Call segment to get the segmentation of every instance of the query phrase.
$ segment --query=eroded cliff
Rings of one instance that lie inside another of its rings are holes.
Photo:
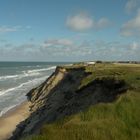
[[[50,123],[69,115],[74,114],[81,111],[86,109],[92,105],[94,105],[100,102],[111,102],[116,99],[116,97],[120,94],[125,92],[128,88],[127,84],[122,80],[118,80],[114,78],[105,77],[93,79],[92,82],[91,82],[86,85],[81,87],[81,83],[83,79],[89,75],[91,74],[87,72],[86,73],[85,66],[81,66],[83,67],[57,67],[55,72],[43,83],[38,87],[34,89],[31,90],[27,95],[28,100],[32,103],[31,104],[30,108],[31,114],[28,119],[27,119],[18,125],[17,128],[13,134],[13,137],[9,138],[12,140],[15,140],[27,135],[35,133],[39,133],[39,129],[42,125],[44,123]]]

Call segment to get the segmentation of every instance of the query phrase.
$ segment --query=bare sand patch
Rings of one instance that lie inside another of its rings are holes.
[[[20,122],[24,120],[28,117],[30,113],[29,112],[29,107],[30,103],[26,101],[27,102],[24,102],[20,105],[9,111],[4,115],[1,117],[0,118],[0,140],[5,140],[9,138],[12,134],[12,133],[16,128],[16,127]]]

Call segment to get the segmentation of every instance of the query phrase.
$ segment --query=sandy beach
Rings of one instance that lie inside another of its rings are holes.
[[[1,117],[0,118],[0,140],[5,140],[11,136],[13,131],[15,130],[16,126],[17,125],[22,121],[26,119],[29,115],[30,114],[29,111],[29,107],[30,103],[26,101],[27,102],[24,102],[20,105],[9,111]]]

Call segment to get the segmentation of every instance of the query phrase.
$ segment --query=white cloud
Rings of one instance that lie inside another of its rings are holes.
[[[128,0],[125,6],[125,9],[127,13],[130,13],[134,10],[140,6],[140,0]]]
[[[3,33],[10,32],[14,32],[18,30],[18,28],[17,27],[13,27],[1,26],[0,28],[0,32]]]
[[[76,61],[97,60],[136,60],[140,61],[140,42],[136,42],[136,41],[129,43],[125,43],[123,44],[119,42],[108,42],[100,40],[99,41],[85,40],[84,42],[80,42],[78,43],[70,39],[53,39],[56,40],[69,40],[73,42],[72,46],[68,43],[63,43],[66,45],[63,45],[59,43],[53,43],[55,44],[51,43],[56,41],[50,40],[46,40],[46,45],[49,41],[49,43],[54,44],[46,47],[45,44],[36,44],[28,42],[28,43],[20,45],[11,44],[9,43],[1,44],[0,49],[0,60],[5,60],[9,61],[10,60],[14,60],[14,61],[18,59],[20,61]],[[57,41],[58,42],[64,42],[62,41]]]
[[[62,56],[65,57],[79,57],[88,55],[92,53],[91,48],[89,46],[88,42],[83,42],[79,44],[75,44],[77,43],[73,41],[73,40],[64,38],[62,39],[53,39],[49,40],[51,39],[45,41],[41,48],[42,52],[44,53],[44,52],[48,54],[46,55],[50,55],[56,57]]]
[[[67,26],[73,30],[78,31],[83,31],[91,29],[94,25],[94,22],[92,18],[88,15],[84,13],[80,13],[78,14],[77,14],[73,16],[68,17],[66,23]]]
[[[96,21],[89,15],[85,13],[81,13],[83,12],[76,14],[72,16],[69,16],[66,21],[66,23],[67,27],[74,31],[80,31],[78,32],[86,31],[92,29],[99,29],[104,28],[110,25],[110,21],[106,18],[104,17],[100,19],[97,21]]]
[[[111,23],[109,20],[110,19],[104,18],[102,18],[100,19],[99,20],[96,24],[97,28],[99,29],[104,28],[112,24]]]
[[[3,25],[5,26],[0,26],[0,33],[5,33],[12,32],[23,31],[27,29],[30,29],[32,27],[28,26],[24,27],[19,25],[20,26],[7,26]]]
[[[124,24],[121,29],[121,34],[124,36],[139,36],[140,34],[140,10],[139,8],[137,15],[135,17]]]
[[[136,42],[136,41],[129,43],[112,42],[109,42],[101,41],[94,44],[96,45],[96,49],[94,49],[96,53],[94,54],[92,55],[94,55],[100,59],[105,60],[132,60],[139,61],[140,59],[140,42]]]
[[[131,49],[135,51],[139,49],[140,49],[140,44],[138,44],[138,43],[134,41],[130,46],[130,50]]]
[[[65,38],[61,39],[51,39],[44,42],[44,46],[46,47],[55,46],[69,46],[73,45],[73,41],[69,39],[63,39]]]

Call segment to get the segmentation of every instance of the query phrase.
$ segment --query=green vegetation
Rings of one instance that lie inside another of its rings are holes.
[[[46,124],[42,127],[40,135],[30,136],[23,140],[119,140],[140,140],[140,65],[130,64],[108,64],[102,63],[104,64],[99,64],[88,66],[86,67],[86,71],[91,73],[90,75],[83,79],[79,88],[91,82],[96,78],[109,77],[114,77],[120,79],[124,79],[131,88],[126,93],[122,95],[115,101],[111,103],[102,103],[92,106],[85,111],[68,117],[50,124]]]

